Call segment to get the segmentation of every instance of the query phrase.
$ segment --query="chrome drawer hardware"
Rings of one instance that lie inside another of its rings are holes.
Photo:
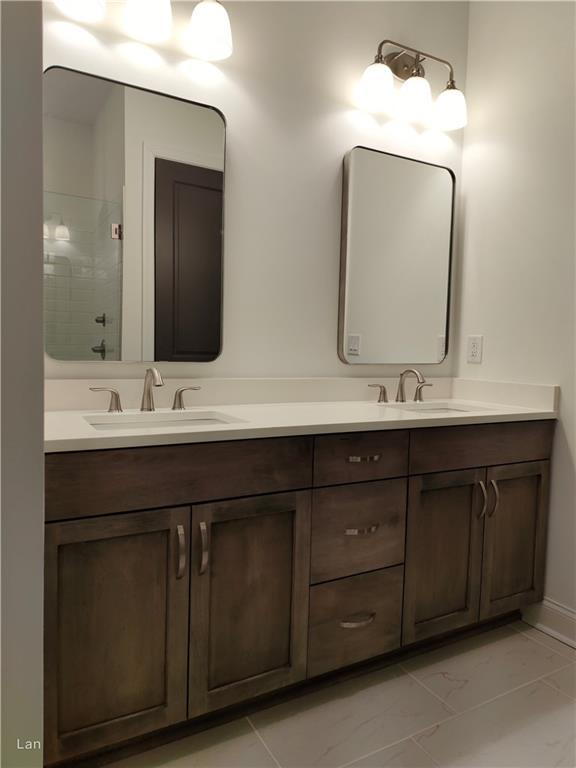
[[[363,614],[357,614],[341,621],[340,622],[340,627],[344,629],[356,629],[365,627],[373,623],[377,614],[375,613]]]
[[[186,567],[186,543],[184,526],[180,524],[177,527],[178,549],[178,562],[176,578],[179,579],[183,577]]]
[[[488,495],[485,483],[482,481],[478,481],[482,492],[483,498],[483,506],[481,512],[478,517],[478,519],[482,519],[486,515],[488,503]]]
[[[381,457],[380,453],[375,455],[361,456],[348,456],[347,462],[351,463],[374,463],[379,461]]]
[[[199,572],[200,574],[204,574],[208,568],[209,558],[209,548],[208,531],[206,522],[202,521],[199,524],[201,539],[201,560]]]
[[[495,496],[495,502],[494,506],[492,510],[489,514],[489,517],[492,517],[497,511],[499,507],[500,501],[500,493],[497,482],[491,478],[490,483],[494,490]]]
[[[349,528],[345,529],[345,536],[361,536],[368,535],[376,533],[379,527],[378,523],[364,528]]]

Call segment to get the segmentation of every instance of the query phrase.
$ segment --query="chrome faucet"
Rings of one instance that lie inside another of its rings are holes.
[[[153,367],[146,370],[142,400],[140,410],[144,412],[155,411],[153,392],[152,387],[158,387],[165,386],[161,375],[157,368]]]
[[[406,402],[405,391],[405,379],[410,373],[416,377],[418,386],[417,389],[417,393],[421,394],[422,385],[426,383],[424,376],[416,369],[411,368],[403,371],[400,375],[398,388],[396,398],[396,402]]]

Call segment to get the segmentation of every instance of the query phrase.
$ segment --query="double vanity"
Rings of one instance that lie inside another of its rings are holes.
[[[402,403],[363,401],[231,405],[107,413],[51,412],[46,419],[46,762],[51,765],[106,748],[425,641],[508,614],[542,598],[550,459],[555,415],[552,410],[445,399]]]

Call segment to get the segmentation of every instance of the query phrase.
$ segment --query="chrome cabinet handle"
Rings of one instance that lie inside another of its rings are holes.
[[[492,510],[489,514],[489,517],[492,517],[497,511],[499,507],[500,501],[500,493],[499,488],[497,483],[498,482],[491,478],[490,483],[494,490],[495,496],[495,502],[494,506]]]
[[[344,629],[356,629],[368,626],[374,622],[376,616],[375,612],[367,614],[357,614],[341,621],[340,622],[340,627]]]
[[[108,412],[122,412],[122,410],[119,392],[116,389],[104,387],[90,387],[89,389],[94,392],[109,392],[111,396],[109,405]]]
[[[483,497],[483,506],[481,511],[479,515],[478,514],[478,519],[482,519],[486,515],[488,503],[488,495],[486,487],[484,481],[479,481],[479,485],[481,489]]]
[[[379,461],[381,457],[380,453],[375,455],[361,456],[348,456],[347,463],[374,463]]]
[[[199,572],[200,574],[204,574],[207,569],[209,561],[209,546],[208,531],[206,522],[202,521],[199,524],[201,539],[201,560]]]
[[[377,532],[379,526],[378,524],[374,524],[364,528],[349,528],[345,529],[345,536],[361,536],[373,534]]]
[[[185,572],[186,566],[186,542],[184,526],[180,524],[177,527],[178,551],[178,563],[176,577],[178,579],[182,578]]]

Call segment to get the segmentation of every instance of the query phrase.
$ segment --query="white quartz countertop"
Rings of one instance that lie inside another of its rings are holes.
[[[137,422],[144,417],[136,411],[125,411],[121,418],[134,417],[135,423],[118,424],[116,415],[93,411],[48,411],[45,416],[45,452],[49,453],[208,442],[301,435],[401,429],[551,419],[556,419],[556,411],[457,399],[437,401],[429,400],[422,404],[406,403],[407,407],[415,410],[402,410],[402,404],[378,404],[373,402],[353,401],[269,403],[264,404],[210,405],[188,408],[185,414],[191,420],[169,423],[174,413],[168,409],[158,409],[152,417],[164,422],[151,426]],[[221,422],[210,421],[211,416],[230,420]],[[204,415],[209,417],[195,424],[193,420]]]

